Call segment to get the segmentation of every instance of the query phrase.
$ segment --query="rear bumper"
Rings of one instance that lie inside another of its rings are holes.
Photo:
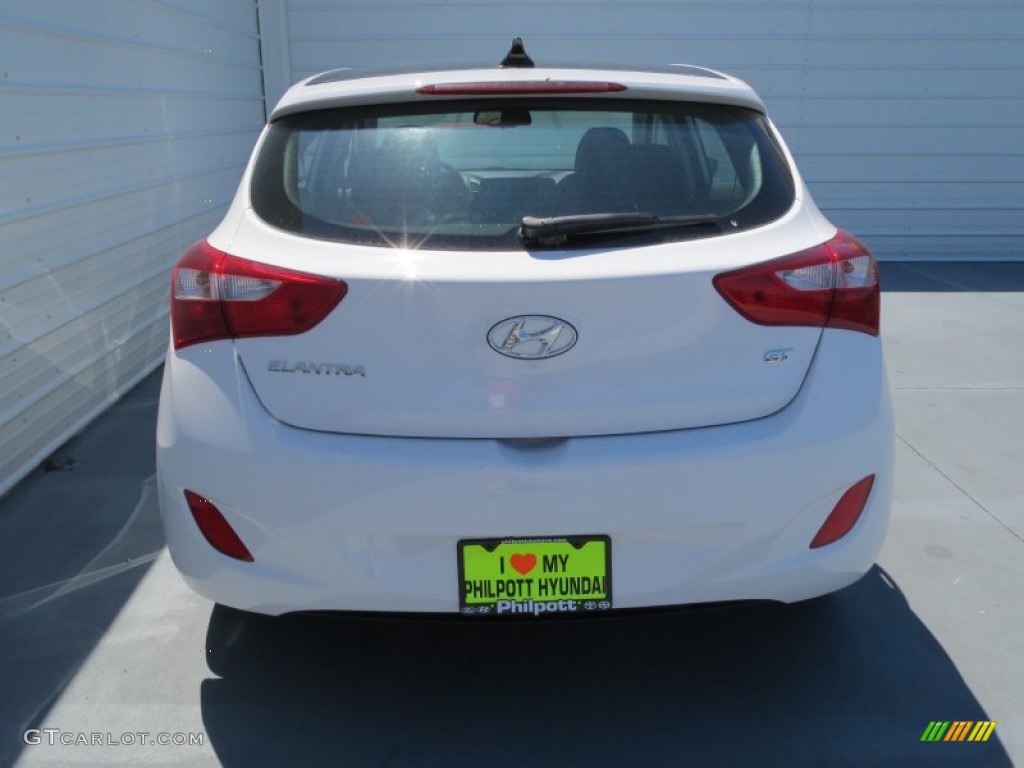
[[[742,599],[797,601],[833,591],[854,582],[871,567],[884,539],[892,492],[893,435],[891,407],[879,340],[857,333],[826,330],[803,388],[790,406],[769,417],[734,425],[667,432],[534,443],[477,439],[410,439],[329,434],[290,428],[266,415],[227,342],[213,345],[200,367],[172,354],[165,369],[157,441],[160,506],[171,556],[191,587],[210,599],[239,608],[273,614],[302,610],[457,612],[456,540],[467,538],[607,534],[611,537],[614,606],[624,608]],[[183,500],[185,487],[210,498],[255,556],[251,564],[232,560],[211,549],[198,530]],[[813,551],[807,546],[843,492],[869,473],[877,477],[865,511],[851,533],[835,543]]]

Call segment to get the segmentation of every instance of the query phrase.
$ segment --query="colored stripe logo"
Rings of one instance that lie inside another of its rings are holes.
[[[948,741],[964,742],[962,741],[983,742],[988,740],[995,728],[997,721],[930,721],[920,740],[923,742]]]

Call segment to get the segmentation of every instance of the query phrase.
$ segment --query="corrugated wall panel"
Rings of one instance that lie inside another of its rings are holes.
[[[744,77],[761,93],[791,146],[819,204],[837,224],[856,230],[884,258],[1020,258],[1024,253],[1024,4],[1018,0],[666,0],[646,2],[600,2],[596,0],[526,0],[502,4],[491,0],[411,3],[406,0],[260,0],[285,10],[280,26],[288,38],[281,55],[292,80],[338,66],[377,66],[408,62],[499,61],[513,35],[522,35],[535,60],[600,60],[630,64],[685,62],[712,66]]]
[[[88,3],[7,2],[0,5],[0,435],[0,494],[157,364],[167,347],[168,269],[187,246],[213,229],[228,204],[265,117],[255,0],[136,2],[132,0],[93,0]]]

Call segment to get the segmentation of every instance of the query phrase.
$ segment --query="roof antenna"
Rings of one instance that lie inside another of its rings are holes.
[[[511,48],[500,66],[504,68],[531,68],[535,67],[535,63],[527,54],[521,37],[515,37],[511,44]]]

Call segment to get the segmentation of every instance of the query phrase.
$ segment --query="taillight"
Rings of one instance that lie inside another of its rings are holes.
[[[323,320],[345,296],[348,287],[344,281],[244,260],[215,249],[204,240],[190,248],[174,268],[172,275],[171,311],[172,330],[175,349],[215,339],[299,334],[309,330]]]
[[[240,538],[213,503],[195,492],[185,489],[184,494],[190,510],[200,531],[212,547],[223,554],[238,560],[252,562],[254,558]]]
[[[426,85],[417,89],[417,93],[428,95],[438,95],[445,96],[462,95],[483,96],[490,95],[497,96],[518,95],[608,93],[627,91],[627,86],[618,83],[585,81],[544,81],[507,81],[470,83],[449,83]]]
[[[858,331],[877,336],[879,332],[880,294],[876,262],[868,249],[851,235],[841,230],[832,240],[801,252],[717,275],[712,283],[730,305],[751,322],[764,325],[824,326]]]
[[[813,549],[822,547],[834,542],[846,535],[853,528],[863,511],[872,489],[875,476],[869,475],[856,483],[845,492],[836,504],[832,511],[811,542],[809,547]]]

